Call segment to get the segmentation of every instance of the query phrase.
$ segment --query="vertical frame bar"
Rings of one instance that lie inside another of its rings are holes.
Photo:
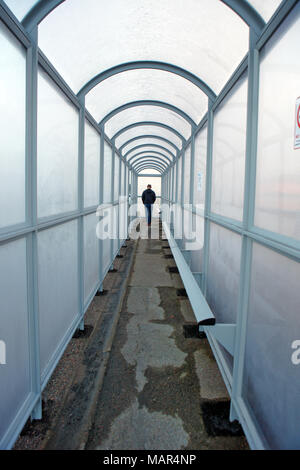
[[[104,200],[104,126],[100,126],[100,165],[99,188],[99,205],[102,205]],[[103,255],[103,240],[99,239],[99,273],[100,285],[99,292],[103,291],[104,270]]]
[[[78,208],[81,212],[84,208],[84,172],[85,138],[85,100],[84,96],[80,98],[79,122],[78,145]],[[84,331],[84,217],[82,214],[78,219],[78,292],[79,314],[81,320],[80,329]]]
[[[31,226],[36,226],[38,217],[37,184],[37,117],[38,95],[38,36],[37,27],[30,33],[31,45],[27,50],[26,77],[26,177],[27,181],[26,188],[26,217]],[[27,280],[28,290],[27,294],[28,298],[29,324],[30,359],[31,381],[32,390],[36,398],[36,403],[31,415],[31,419],[42,419],[42,407],[40,361],[39,315],[38,278],[38,262],[37,231],[33,231],[27,238],[27,268],[28,276]]]
[[[207,288],[207,280],[209,260],[209,253],[210,231],[210,222],[209,217],[211,213],[211,202],[212,180],[212,169],[213,147],[213,120],[214,118],[212,108],[213,103],[210,99],[208,104],[209,108],[208,112],[207,131],[207,153],[206,176],[205,206],[204,235],[203,262],[202,290],[206,298]]]
[[[258,115],[259,72],[259,53],[255,46],[257,39],[256,34],[250,29],[250,47],[248,57],[248,90],[246,152],[245,167],[244,205],[243,218],[243,227],[244,231],[250,230],[253,225],[254,218],[255,198],[256,174],[257,137]],[[242,389],[244,369],[246,340],[247,334],[247,320],[251,278],[252,248],[252,240],[244,233],[242,243],[239,298],[237,317],[236,345],[235,343],[231,409],[230,414],[231,420],[238,419],[243,422],[242,416],[239,410],[237,403],[242,401]],[[245,420],[243,423],[245,431],[248,427],[248,424]]]

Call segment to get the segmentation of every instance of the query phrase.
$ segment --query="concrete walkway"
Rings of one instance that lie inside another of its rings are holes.
[[[164,248],[168,243],[159,239],[138,239],[137,247],[132,271],[123,304],[101,392],[98,399],[85,447],[86,449],[119,450],[128,450],[233,449],[246,449],[247,445],[244,436],[213,436],[205,426],[203,419],[203,403],[211,403],[228,401],[228,395],[209,347],[206,339],[192,338],[184,338],[183,325],[195,321],[188,299],[177,295],[177,288],[183,288],[179,274],[169,274],[168,266],[175,266],[174,260],[165,256],[171,252]],[[157,218],[152,225],[152,229],[158,238],[160,232]],[[141,226],[141,237],[147,236],[148,229],[143,222]]]
[[[176,265],[159,226],[158,219],[154,219],[151,229],[153,239],[144,220],[140,227],[141,239],[128,241],[114,264],[115,270],[108,273],[104,281],[105,296],[95,296],[85,316],[85,330],[74,335],[43,393],[43,421],[28,422],[16,444],[15,449],[61,450],[65,449],[142,450],[161,450],[248,449],[247,443],[239,428],[229,424],[226,414],[228,410],[229,398],[206,338],[185,338],[183,325],[196,322],[188,299],[179,290],[184,288],[179,274],[170,274],[169,268]]]

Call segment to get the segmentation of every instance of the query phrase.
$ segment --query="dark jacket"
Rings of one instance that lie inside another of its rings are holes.
[[[154,191],[150,189],[146,189],[142,194],[142,200],[144,204],[153,204],[155,202],[156,198],[155,192]]]

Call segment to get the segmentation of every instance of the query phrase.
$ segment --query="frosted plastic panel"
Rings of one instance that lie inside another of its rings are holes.
[[[190,201],[190,195],[191,177],[190,173],[191,155],[191,146],[189,145],[185,152],[184,157],[185,161],[184,162],[184,203],[189,205]]]
[[[216,224],[210,223],[210,230],[209,263],[208,271],[207,288],[207,300],[215,316],[218,323],[235,323],[236,319],[238,299],[240,270],[241,240],[241,236]]]
[[[182,77],[169,72],[153,69],[138,69],[120,73],[102,82],[91,90],[86,97],[86,105],[88,109],[98,122],[102,120],[108,113],[122,105],[133,101],[148,100],[167,102],[183,110],[197,122],[199,122],[206,111],[207,107],[207,97],[198,87]],[[115,92],[122,89],[122,95]]]
[[[206,172],[207,150],[207,125],[195,136],[195,153],[194,176],[194,203],[197,207],[196,210],[204,215],[205,203],[206,179]]]
[[[122,63],[140,60],[152,60],[175,64],[199,76],[217,92],[221,90],[225,83],[244,57],[248,49],[248,27],[232,10],[218,0],[175,0],[163,3],[159,0],[149,0],[145,3],[138,0],[128,0],[125,7],[123,0],[113,0],[109,2],[100,2],[96,0],[68,0],[55,9],[39,26],[39,45],[76,93],[90,79],[102,71]],[[216,31],[222,40],[216,41]],[[122,95],[123,89],[115,90]]]
[[[212,185],[212,192],[211,211],[233,219],[242,220],[243,214],[244,181],[245,163],[246,139],[247,111],[247,80],[243,76],[218,108],[214,115],[213,154]]]
[[[119,180],[120,172],[120,160],[118,156],[116,155],[115,156],[114,178],[114,201],[118,201],[119,196],[120,192],[120,184]]]
[[[178,186],[177,171],[177,164],[175,164],[173,168],[174,174],[173,172],[174,176],[174,188],[173,201],[175,204],[176,200],[176,194]]]
[[[192,272],[198,273],[203,272],[203,256],[204,234],[204,219],[202,216],[193,214],[193,230],[196,234],[195,241],[195,245],[191,252],[191,263],[190,268]]]
[[[65,335],[68,331],[78,314],[78,270],[77,219],[76,220],[39,232],[38,237],[38,264],[39,286],[39,316],[40,338],[41,366],[42,377],[51,363],[51,358],[53,361],[53,355],[62,342]]]
[[[99,183],[100,161],[100,136],[92,126],[86,121],[85,124],[85,134],[84,175],[84,203],[85,207],[87,207],[99,204]]]
[[[154,144],[156,146],[158,145],[169,151],[174,157],[175,159],[176,151],[171,145],[166,142],[161,140],[161,139],[152,137],[154,138],[148,138],[140,139],[136,140],[125,146],[123,150],[122,149],[122,154],[123,156],[128,152],[138,146],[145,146],[142,148],[136,149],[136,151],[140,151],[145,150],[148,148],[147,146]],[[150,147],[154,150],[163,151],[165,151],[160,148],[155,147]],[[171,154],[166,153],[169,155]]]
[[[267,442],[267,447],[274,449],[300,449],[299,428],[300,417],[299,398],[299,365],[295,365],[292,361],[292,354],[297,351],[291,347],[293,342],[300,339],[299,311],[300,299],[299,281],[300,277],[300,264],[257,244],[253,245],[253,254],[250,299],[248,318],[245,363],[244,388],[243,395]]]
[[[166,108],[160,107],[159,106],[143,105],[129,108],[113,116],[105,125],[105,133],[111,138],[120,130],[129,125],[144,121],[153,122],[157,122],[168,125],[176,130],[187,139],[191,136],[191,126],[187,120],[186,120],[178,114]]]
[[[6,365],[0,365],[0,413],[1,417],[0,424],[0,448],[2,438],[31,391],[31,386],[29,366],[29,348],[28,339],[29,335],[28,326],[27,299],[26,247],[26,239],[22,239],[0,246],[0,265],[3,267],[0,280],[0,294],[1,298],[0,321],[0,340],[5,342],[6,346]]]
[[[295,114],[295,107],[296,99],[300,94],[299,82],[300,66],[298,58],[298,47],[300,36],[300,4],[297,5],[287,19],[265,47],[262,56],[260,71],[258,136],[256,199],[255,224],[265,229],[298,239],[300,238],[300,193],[299,188],[300,166],[300,150],[294,150]],[[276,96],[276,106],[273,105]]]
[[[99,220],[95,213],[94,213],[84,217],[84,296],[86,302],[99,281],[99,240],[96,235],[96,227]]]
[[[169,140],[174,143],[177,147],[181,149],[182,145],[182,139],[176,136],[173,132],[158,126],[152,126],[146,125],[148,126],[139,126],[131,129],[125,132],[119,137],[115,141],[116,147],[120,148],[119,147],[132,138],[137,136],[148,135],[157,135],[165,138]]]
[[[113,209],[114,209],[114,217],[115,237],[113,240],[113,256],[116,256],[119,246],[119,219],[118,221],[119,213],[119,205],[115,205]]]
[[[38,183],[38,216],[43,217],[75,210],[77,208],[78,182],[78,112],[45,73],[40,70],[38,77],[38,140],[37,150],[38,159],[37,163]]]
[[[103,272],[107,270],[111,264],[112,260],[111,259],[111,240],[108,238],[102,241],[102,251],[103,249],[102,258],[102,264]]]
[[[24,222],[25,218],[25,95],[25,75],[26,73],[25,50],[14,37],[0,21],[0,78],[1,82],[0,93],[0,130],[1,128],[0,141],[1,154],[0,163],[0,228],[2,227]]]
[[[248,0],[248,1],[258,12],[266,22],[269,20],[280,4],[282,0]]]
[[[4,0],[5,2],[17,18],[18,18],[20,22],[24,17],[35,4],[38,3],[38,0]]]
[[[111,202],[111,198],[112,178],[112,150],[110,146],[105,142],[104,143],[104,168],[103,189],[103,202],[108,203],[106,202]]]
[[[177,181],[178,188],[177,197],[177,201],[180,205],[181,203],[182,185],[182,157],[178,160],[177,165],[178,178]]]
[[[125,168],[124,163],[125,162],[121,161],[121,192],[121,196],[124,196],[125,194]]]

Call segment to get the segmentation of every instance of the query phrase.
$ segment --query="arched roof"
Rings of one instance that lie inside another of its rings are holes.
[[[207,111],[208,103],[214,100],[248,52],[250,28],[257,36],[261,33],[266,23],[279,5],[281,0],[184,0],[163,1],[159,0],[108,0],[15,0],[6,0],[7,4],[29,32],[38,27],[39,47],[73,91],[85,104],[90,113],[124,156],[128,156],[133,149],[137,150],[136,141],[143,140],[143,145],[157,145],[157,139],[173,156],[173,160]]]

